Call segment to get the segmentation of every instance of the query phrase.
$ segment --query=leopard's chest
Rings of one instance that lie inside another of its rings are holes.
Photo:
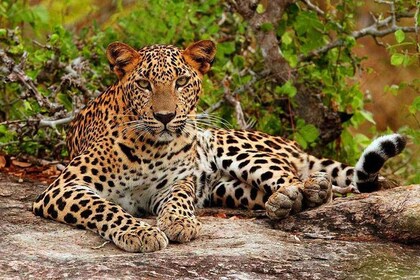
[[[108,196],[111,200],[120,205],[129,212],[135,214],[141,209],[148,211],[151,199],[168,189],[176,182],[197,173],[197,160],[196,156],[195,145],[177,145],[169,148],[163,147],[148,153],[131,151],[131,155],[125,157],[121,165],[120,172],[118,176],[119,180],[117,188]]]

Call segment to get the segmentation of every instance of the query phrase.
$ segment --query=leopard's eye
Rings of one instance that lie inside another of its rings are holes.
[[[190,78],[191,77],[186,76],[183,76],[179,77],[176,81],[176,86],[179,87],[185,86],[188,82]]]
[[[144,79],[141,79],[137,81],[137,83],[141,88],[150,90],[151,88],[150,83],[149,81]]]

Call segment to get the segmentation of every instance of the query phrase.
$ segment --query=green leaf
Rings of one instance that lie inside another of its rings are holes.
[[[400,29],[400,30],[395,31],[394,35],[395,35],[396,40],[398,43],[402,43],[405,39],[405,35],[404,31]]]
[[[347,36],[345,39],[345,42],[346,46],[351,47],[355,46],[356,44],[356,40],[355,38],[351,36]]]
[[[49,39],[51,40],[49,41],[53,44],[55,44],[59,39],[60,38],[58,34],[52,34]]]
[[[359,144],[363,149],[367,147],[372,141],[372,139],[363,134],[358,133],[354,135],[353,136],[353,140],[354,138],[355,142]]]
[[[7,132],[8,130],[7,126],[5,125],[0,125],[0,134],[3,134]]]
[[[292,81],[289,80],[283,85],[279,87],[280,86],[276,86],[275,91],[277,93],[282,95],[286,95],[289,97],[293,97],[296,95],[297,91],[297,90],[294,86],[292,82]]]
[[[370,112],[363,110],[361,110],[360,113],[365,119],[373,124],[377,124],[376,123],[373,118],[373,114]]]
[[[26,100],[25,99],[23,103],[25,111],[31,111],[32,109],[32,105]]]
[[[261,117],[258,121],[258,125],[257,129],[268,133],[274,135],[278,134],[281,130],[281,123],[278,118],[278,115],[274,114],[271,112],[261,109],[262,116]]]
[[[224,42],[219,44],[218,45],[218,52],[220,52],[224,54],[230,54],[234,52],[235,52],[235,42]]]
[[[299,133],[295,133],[294,136],[294,140],[304,149],[306,149],[308,145],[308,144],[305,140],[303,136]]]
[[[233,59],[233,62],[236,67],[242,69],[244,66],[245,61],[244,57],[239,55],[235,55]]]
[[[298,14],[298,15],[294,24],[294,27],[298,35],[309,34],[314,34],[314,32],[319,33],[319,31],[323,31],[325,27],[325,25],[320,21],[318,17],[314,12],[310,11],[303,11]]]
[[[391,64],[395,66],[399,66],[400,65],[404,62],[404,55],[399,53],[394,53],[391,57]]]
[[[420,96],[417,96],[414,100],[412,104],[409,107],[409,111],[410,113],[415,114],[415,113],[420,111]]]
[[[314,125],[310,124],[305,124],[299,131],[299,132],[305,140],[306,142],[311,143],[315,141],[318,137],[319,136],[319,132],[317,128]]]
[[[61,93],[57,94],[57,99],[61,102],[59,103],[63,104],[66,109],[66,110],[71,111],[72,109],[73,104],[72,103],[72,99],[66,94]]]
[[[264,8],[264,5],[260,3],[260,4],[257,5],[257,9],[256,10],[258,14],[261,14],[265,12],[266,8],[265,6]]]
[[[265,32],[273,30],[273,26],[272,23],[263,23],[261,26],[261,30]]]
[[[292,68],[295,68],[297,66],[298,62],[298,58],[296,54],[291,50],[287,50],[283,52],[282,51],[283,56]]]
[[[281,42],[286,45],[290,45],[293,41],[291,34],[291,32],[285,32],[281,37]]]

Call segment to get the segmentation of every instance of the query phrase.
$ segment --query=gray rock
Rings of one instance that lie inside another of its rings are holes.
[[[236,279],[356,279],[364,278],[375,279],[420,279],[420,245],[406,245],[384,241],[366,242],[337,240],[334,231],[300,232],[295,228],[293,234],[272,227],[272,222],[260,217],[239,219],[235,218],[225,219],[208,216],[201,217],[204,227],[200,238],[187,244],[172,244],[165,250],[153,253],[141,254],[123,252],[110,243],[104,244],[104,240],[92,233],[36,217],[30,211],[30,206],[35,196],[46,186],[38,186],[31,182],[17,183],[17,180],[0,174],[0,279],[45,279],[49,278],[84,279]],[[154,219],[147,219],[150,223],[154,223]]]

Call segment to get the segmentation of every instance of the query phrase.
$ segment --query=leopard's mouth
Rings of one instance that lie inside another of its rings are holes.
[[[181,135],[182,135],[182,128],[165,125],[167,126],[164,126],[155,132],[154,134],[158,141],[163,142],[169,142],[173,140]]]
[[[169,131],[167,128],[164,128],[162,131],[157,134],[158,138],[158,141],[163,142],[172,142],[170,141],[174,140],[174,133]]]
[[[195,133],[194,134],[195,128],[193,127],[189,128],[191,127],[188,126],[186,121],[180,121],[175,124],[167,125],[162,128],[158,131],[155,132],[155,136],[156,136],[158,141],[167,142],[169,142],[175,139],[180,137],[191,138]]]
[[[196,129],[195,125],[190,124],[189,120],[186,118],[177,118],[166,124],[152,120],[145,119],[141,121],[142,125],[135,126],[138,132],[145,136],[146,138],[148,137],[160,142],[168,142],[172,141],[177,138],[182,137],[189,138],[196,133],[193,133]]]

